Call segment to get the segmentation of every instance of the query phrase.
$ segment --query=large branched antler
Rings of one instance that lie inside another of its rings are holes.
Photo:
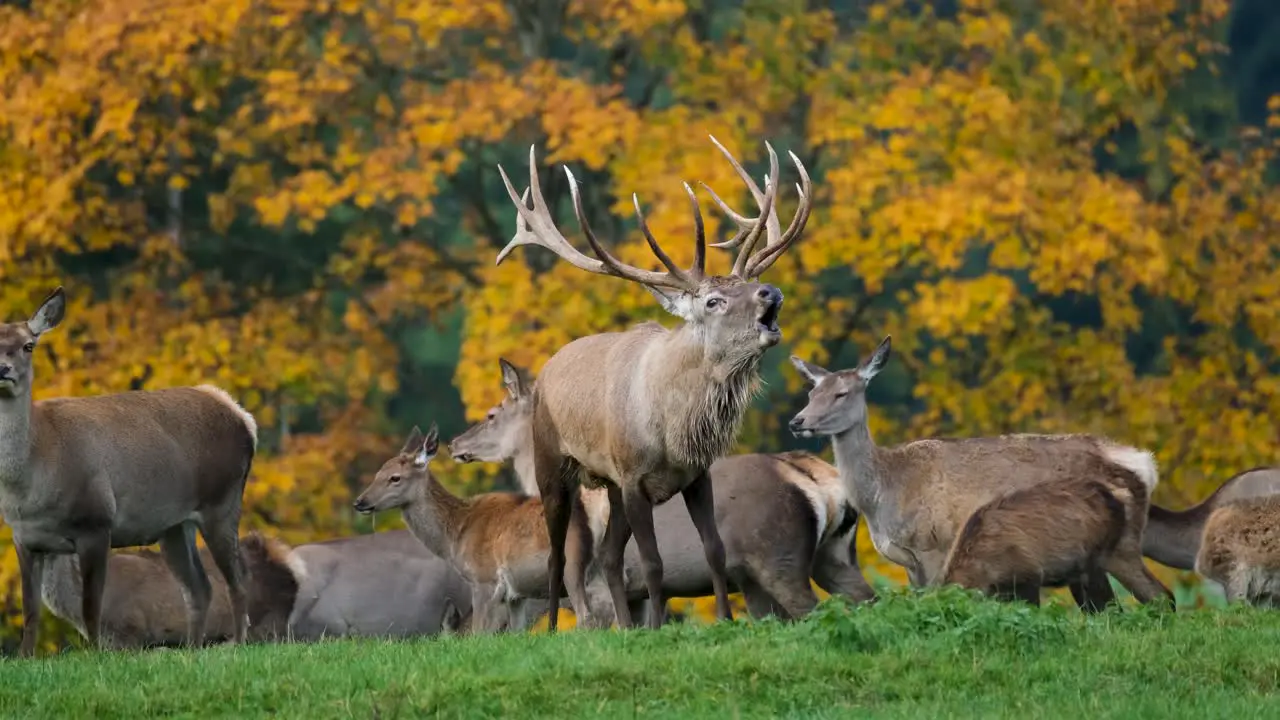
[[[695,221],[695,253],[692,267],[683,270],[666,254],[649,229],[637,196],[633,194],[633,202],[641,230],[652,252],[667,270],[659,272],[637,268],[621,261],[602,245],[588,224],[576,179],[565,167],[576,218],[595,256],[590,257],[577,250],[559,231],[542,195],[536,169],[535,147],[531,146],[529,167],[530,177],[528,190],[520,197],[500,164],[499,170],[508,194],[518,211],[516,232],[510,241],[499,253],[495,264],[500,264],[517,246],[533,244],[549,249],[577,268],[596,274],[612,275],[650,286],[694,291],[705,277],[706,240],[700,205],[692,188],[685,183]],[[745,217],[730,208],[710,188],[703,184],[718,205],[739,228],[736,237],[715,247],[733,248],[742,245],[733,267],[733,275],[746,280],[757,277],[766,269],[799,237],[808,218],[811,194],[810,181],[804,167],[794,154],[789,154],[801,174],[803,189],[799,185],[800,206],[785,234],[781,233],[774,212],[779,159],[767,142],[771,168],[763,193],[737,161],[715,138],[711,138],[747,185],[761,212],[756,218]],[[753,257],[753,251],[762,233],[768,236],[765,247]]]

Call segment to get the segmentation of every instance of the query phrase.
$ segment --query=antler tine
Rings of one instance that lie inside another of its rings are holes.
[[[705,268],[706,246],[704,224],[699,203],[696,194],[686,181],[683,185],[689,197],[695,222],[695,253],[693,263],[689,272],[699,281],[705,277]]]
[[[651,250],[658,259],[668,270],[671,275],[689,288],[695,284],[673,261],[660,246],[648,227],[638,199],[638,195],[633,192],[633,204],[641,230]]]
[[[733,265],[733,275],[745,278],[749,261],[763,230],[767,230],[768,236],[766,246],[773,244],[780,232],[775,210],[779,171],[778,158],[770,143],[765,143],[770,161],[770,171],[765,180],[766,187],[764,200],[760,203],[761,213],[756,229],[745,238]]]
[[[536,168],[535,146],[530,147],[530,183],[523,195],[519,197],[500,163],[498,169],[509,196],[518,211],[516,231],[509,243],[499,252],[495,264],[500,264],[517,246],[533,244],[548,249],[577,268],[596,274],[612,274],[607,266],[599,260],[588,257],[572,246],[557,229],[541,194]],[[533,209],[527,205],[531,194],[533,202]]]
[[[647,285],[665,287],[683,290],[691,289],[693,284],[674,264],[653,238],[639,211],[638,198],[635,203],[645,237],[651,249],[659,259],[670,271],[666,273],[645,270],[628,265],[617,258],[600,243],[590,228],[586,218],[576,180],[569,168],[565,168],[576,217],[593,251],[600,259],[611,274]]]
[[[760,218],[748,218],[733,210],[705,183],[700,183],[712,196],[718,207],[736,223],[739,229],[737,234],[729,240],[711,245],[716,248],[731,249],[739,247]],[[749,189],[755,202],[759,206],[763,203],[765,194],[759,188],[751,177],[731,153],[713,136],[708,136],[726,158]],[[767,222],[771,240],[779,234],[778,222],[771,214]],[[776,180],[777,172],[776,161],[771,161],[772,175]],[[773,149],[766,143],[772,159]]]
[[[802,235],[811,211],[813,195],[811,179],[803,164],[794,152],[788,152],[790,157],[795,165],[801,178],[801,183],[797,185],[799,204],[795,215],[785,233],[773,244],[768,245],[750,261],[747,267],[747,278],[757,278],[774,263]]]

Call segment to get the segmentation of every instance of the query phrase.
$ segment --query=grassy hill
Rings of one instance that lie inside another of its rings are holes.
[[[661,630],[446,638],[408,642],[338,641],[315,644],[122,653],[73,652],[37,661],[0,661],[0,715],[7,717],[337,717],[775,717],[1280,717],[1280,614],[1244,608],[1173,613],[1166,610],[1111,611],[1091,618],[1058,606],[1038,610],[986,601],[951,589],[933,593],[895,592],[873,606],[853,609],[830,600],[802,623],[745,620],[708,626],[672,625]]]

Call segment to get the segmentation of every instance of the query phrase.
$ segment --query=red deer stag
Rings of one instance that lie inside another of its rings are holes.
[[[624,264],[597,240],[587,222],[576,181],[566,167],[575,214],[596,259],[576,250],[557,228],[539,187],[533,147],[530,151],[530,208],[498,167],[518,215],[516,235],[497,257],[498,264],[518,245],[539,244],[581,270],[636,282],[650,291],[667,311],[684,321],[674,329],[650,322],[623,332],[602,333],[578,339],[562,347],[543,367],[534,402],[534,470],[551,542],[548,571],[551,630],[555,627],[566,562],[565,545],[577,486],[608,488],[611,515],[600,555],[619,626],[632,626],[622,569],[625,546],[634,532],[652,605],[648,626],[659,627],[666,617],[662,586],[663,567],[653,524],[653,509],[680,492],[699,535],[713,580],[718,618],[730,618],[723,543],[716,530],[713,491],[707,468],[730,449],[759,380],[758,367],[762,355],[782,338],[777,322],[784,296],[776,287],[755,280],[801,237],[810,211],[812,188],[803,164],[792,154],[801,179],[799,205],[791,224],[783,233],[774,211],[778,174],[777,156],[768,145],[770,168],[763,193],[732,155],[716,142],[758,203],[759,215],[753,219],[736,213],[713,193],[713,199],[738,227],[737,235],[718,247],[739,248],[730,276],[705,274],[706,244],[699,202],[686,183],[695,222],[695,249],[692,267],[682,270],[662,249],[647,227],[637,198],[633,197],[641,232],[666,271],[651,271]],[[570,598],[585,594],[583,567],[572,571]],[[768,235],[764,247],[755,253],[761,235]]]
[[[188,643],[201,645],[212,588],[196,554],[195,531],[199,528],[229,589],[235,627],[233,641],[242,642],[246,639],[247,610],[238,532],[243,492],[256,447],[256,422],[223,390],[207,385],[33,402],[33,357],[38,339],[63,320],[66,296],[58,287],[27,321],[0,325],[0,512],[11,527],[20,565],[24,616],[21,655],[34,654],[40,617],[42,565],[51,554],[77,554],[84,588],[81,611],[90,645],[98,645],[103,592],[110,548],[146,545],[159,541],[168,564],[188,592]]]
[[[1082,481],[1073,477],[1052,479],[1039,484],[1014,490],[979,507],[968,519],[952,547],[936,583],[956,584],[1002,597],[1019,597],[1039,606],[1041,586],[1059,586],[1084,581],[1091,575],[1108,571],[1120,578],[1145,578],[1144,587],[1163,587],[1145,566],[1141,553],[1141,520],[1147,509],[1149,489],[1133,472],[1116,466],[1110,476]],[[1133,589],[1144,602],[1156,599]],[[1172,595],[1165,591],[1162,595],[1172,601]]]
[[[1147,526],[1143,536],[1143,551],[1145,555],[1169,567],[1184,570],[1193,570],[1200,548],[1206,522],[1217,508],[1239,500],[1264,497],[1280,494],[1280,467],[1260,467],[1236,474],[1230,478],[1201,503],[1185,510],[1175,511],[1153,504],[1149,508]]]
[[[1113,477],[1119,472],[1130,472],[1148,488],[1147,497],[1159,481],[1154,457],[1148,452],[1089,435],[1047,435],[1019,434],[982,438],[921,440],[890,448],[876,447],[867,425],[866,387],[889,357],[890,339],[886,337],[870,358],[855,369],[831,372],[793,356],[791,361],[812,386],[808,404],[789,423],[792,432],[801,437],[831,436],[838,467],[851,501],[865,519],[875,546],[884,557],[906,568],[912,585],[925,586],[937,578],[954,541],[974,509],[1009,491],[1059,479],[1082,482]],[[1070,584],[1073,597],[1087,610],[1097,610],[1113,597],[1105,574],[1092,572],[1087,582]],[[1167,592],[1163,586],[1132,568],[1119,580],[1144,601]],[[1146,523],[1146,499],[1142,516],[1133,519],[1139,537]]]
[[[857,567],[853,545],[857,516],[845,497],[836,468],[807,453],[735,455],[719,459],[709,468],[715,493],[716,523],[726,548],[727,571],[734,584],[743,592],[751,615],[797,617],[808,613],[818,601],[810,585],[811,573],[823,589],[861,602],[875,596]],[[533,386],[526,372],[500,359],[503,382],[509,395],[480,421],[450,443],[451,454],[459,462],[513,462],[522,489],[529,494],[538,493],[532,470],[532,412]],[[654,508],[655,532],[664,561],[663,592],[671,597],[701,597],[713,592],[710,571],[700,547],[700,539],[686,512],[669,502]],[[595,543],[600,541],[608,519],[608,500],[605,490],[581,488],[580,493]],[[623,568],[629,600],[642,604],[647,591],[640,581],[639,560],[633,545],[628,545]],[[608,593],[595,563],[587,585],[595,616]]]

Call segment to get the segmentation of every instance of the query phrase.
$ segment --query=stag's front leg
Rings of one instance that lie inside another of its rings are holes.
[[[661,627],[665,620],[666,609],[662,586],[663,572],[663,564],[658,547],[653,519],[653,505],[643,492],[638,481],[623,484],[623,504],[629,524],[635,537],[651,605],[648,617],[648,628],[655,629]]]
[[[46,560],[46,554],[32,551],[20,544],[16,546],[20,569],[23,610],[23,630],[19,656],[26,657],[34,656],[37,644],[42,605],[42,597],[41,592],[43,568]]]
[[[606,581],[612,601],[616,620],[619,628],[631,628],[635,619],[631,615],[623,572],[626,545],[632,533],[627,517],[622,491],[613,483],[607,483],[610,511],[608,523],[601,545],[601,554],[600,567]]]
[[[82,536],[76,540],[75,547],[80,566],[82,586],[82,615],[88,644],[95,649],[100,649],[101,615],[102,602],[105,586],[108,557],[111,543],[109,531]]]
[[[712,483],[708,472],[703,472],[700,476],[687,486],[682,493],[689,515],[699,534],[704,548],[705,556],[711,572],[712,582],[716,600],[717,618],[724,620],[732,620],[732,612],[728,599],[728,588],[724,546],[716,525]]]

